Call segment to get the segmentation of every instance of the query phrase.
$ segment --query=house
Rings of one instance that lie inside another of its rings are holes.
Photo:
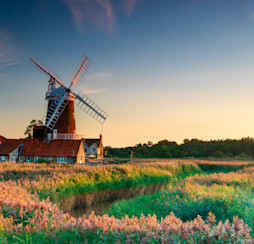
[[[102,139],[102,135],[100,135],[100,138],[92,139],[84,139],[83,145],[84,143],[84,148],[86,155],[87,158],[96,158],[102,159],[103,157],[103,148]]]
[[[85,154],[83,146],[83,140],[52,140],[49,142],[42,142],[36,139],[25,142],[22,150],[19,156],[19,162],[37,162],[40,160],[44,160],[49,162],[66,163],[85,163]]]
[[[7,139],[1,136],[0,137],[0,162],[16,162],[17,159],[19,154],[22,149],[22,143],[17,139]]]
[[[0,145],[0,161],[4,162],[8,161],[13,162],[37,162],[41,160],[49,162],[66,163],[85,163],[85,153],[83,145],[83,140],[53,140],[49,142],[43,142],[37,139],[30,140],[24,139],[7,139],[5,138]]]

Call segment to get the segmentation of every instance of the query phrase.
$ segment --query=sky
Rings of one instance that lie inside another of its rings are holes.
[[[2,0],[0,4],[0,134],[8,138],[23,138],[26,127],[32,119],[42,119],[46,113],[47,103],[45,96],[49,78],[28,63],[29,57],[35,55],[58,75],[66,85],[70,84],[70,79],[80,58],[85,53],[93,63],[78,87],[82,91],[109,115],[103,126],[77,107],[75,107],[77,133],[87,138],[96,138],[102,132],[105,145],[116,147],[133,146],[139,143],[156,142],[164,139],[181,143],[185,138],[212,139],[240,138],[250,136],[254,138],[254,1],[248,0],[93,0]]]

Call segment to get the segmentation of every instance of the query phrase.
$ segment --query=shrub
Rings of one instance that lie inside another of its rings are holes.
[[[250,159],[250,157],[244,153],[241,154],[237,156],[236,155],[236,159]]]

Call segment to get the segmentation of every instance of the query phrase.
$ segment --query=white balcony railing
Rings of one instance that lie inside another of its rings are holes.
[[[54,139],[69,140],[79,140],[85,137],[82,135],[75,134],[65,133],[58,133],[55,135],[53,135],[53,141]]]

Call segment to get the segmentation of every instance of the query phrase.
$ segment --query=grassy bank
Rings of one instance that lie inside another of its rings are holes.
[[[127,164],[121,165],[80,166],[78,165],[64,165],[54,164],[50,165],[42,164],[12,164],[0,164],[1,181],[6,181],[10,180],[16,182],[19,186],[23,187],[32,193],[37,193],[41,199],[46,199],[49,197],[52,202],[56,202],[74,195],[89,193],[102,190],[111,189],[116,189],[133,188],[144,185],[150,185],[168,182],[171,177],[176,174],[190,174],[200,172],[200,170],[195,164],[187,163],[170,164],[162,163],[158,163],[148,164],[144,163],[136,165]]]
[[[250,167],[236,172],[204,175],[198,175],[187,178],[183,181],[171,183],[161,191],[151,195],[145,195],[129,200],[122,200],[112,205],[107,213],[111,216],[113,215],[118,218],[128,215],[130,217],[134,215],[139,217],[143,214],[147,216],[150,214],[155,214],[158,218],[166,216],[173,212],[184,221],[189,221],[198,216],[206,217],[210,211],[217,217],[217,221],[225,221],[228,219],[232,221],[233,217],[236,215],[245,220],[252,229],[254,228],[254,180],[253,175],[254,171],[254,167]]]

